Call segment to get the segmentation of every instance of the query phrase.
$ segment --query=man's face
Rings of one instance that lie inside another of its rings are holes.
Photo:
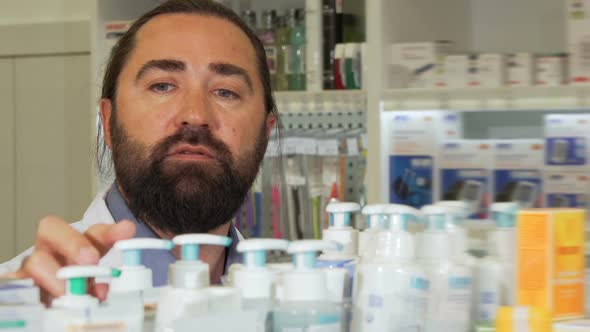
[[[246,35],[237,27],[225,20],[213,17],[187,14],[170,14],[156,17],[141,28],[136,37],[135,46],[119,77],[115,106],[104,100],[101,106],[106,141],[112,151],[118,182],[135,214],[161,231],[171,233],[206,232],[230,220],[242,201],[256,175],[265,150],[269,131],[275,119],[266,115],[263,90],[257,67],[254,49]]]

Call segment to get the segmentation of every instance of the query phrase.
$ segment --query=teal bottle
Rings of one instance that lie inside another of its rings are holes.
[[[293,25],[290,38],[292,47],[292,55],[291,66],[289,72],[289,90],[298,91],[302,91],[306,90],[306,66],[305,62],[306,58],[306,40],[305,19],[304,10],[299,8],[297,9],[292,9]]]

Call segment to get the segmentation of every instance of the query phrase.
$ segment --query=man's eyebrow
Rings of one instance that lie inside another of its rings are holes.
[[[159,70],[171,72],[180,72],[185,70],[186,66],[184,62],[178,60],[166,59],[157,59],[155,60],[151,60],[145,63],[141,68],[136,75],[135,80],[136,82],[140,80],[146,73],[152,70],[158,69]]]
[[[245,82],[248,87],[250,94],[254,93],[253,92],[253,85],[251,77],[245,69],[236,65],[231,64],[227,63],[210,63],[209,66],[209,70],[219,75],[226,76],[238,76],[242,78]]]

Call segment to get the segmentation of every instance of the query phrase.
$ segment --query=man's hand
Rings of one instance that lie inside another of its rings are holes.
[[[61,267],[69,265],[95,265],[109,250],[117,241],[131,238],[135,233],[135,225],[127,220],[114,224],[99,224],[91,226],[84,234],[80,233],[59,217],[49,216],[40,221],[37,233],[34,252],[22,264],[20,269],[8,276],[19,278],[32,278],[42,291],[42,299],[47,303],[51,297],[56,297],[64,294],[65,288],[65,282],[56,278],[56,273]],[[105,299],[108,288],[107,285],[96,284],[89,290],[100,299]]]

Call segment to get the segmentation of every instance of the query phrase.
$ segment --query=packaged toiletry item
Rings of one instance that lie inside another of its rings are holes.
[[[156,316],[156,332],[162,332],[172,328],[175,320],[188,316],[199,316],[206,315],[209,311],[209,302],[211,295],[208,289],[210,284],[209,265],[199,260],[199,245],[212,245],[229,246],[231,242],[230,237],[219,236],[207,234],[184,234],[173,238],[173,243],[181,247],[181,260],[170,265],[168,274],[169,286],[164,287],[160,293],[160,300],[158,304]]]
[[[330,295],[329,286],[327,281],[328,277],[325,271],[315,268],[316,262],[316,252],[324,250],[333,250],[338,247],[338,243],[319,240],[301,240],[291,242],[288,248],[288,252],[293,255],[294,269],[285,273],[281,276],[278,291],[278,302],[273,311],[273,331],[325,331],[334,332],[341,331],[343,316],[343,308],[341,303],[330,302]]]
[[[545,206],[553,208],[588,208],[588,199],[590,180],[590,176],[585,172],[574,172],[570,173],[550,171],[546,171],[544,175],[544,192]]]
[[[550,114],[545,116],[544,122],[545,140],[545,162],[546,170],[551,171],[566,171],[587,170],[589,157],[588,139],[590,134],[590,117],[585,114]]]
[[[445,57],[444,64],[444,72],[445,82],[446,87],[451,88],[464,88],[469,86],[469,55],[449,55]]]
[[[585,313],[584,306],[585,263],[584,258],[584,239],[585,211],[581,209],[531,209],[520,211],[518,217],[516,241],[517,245],[516,258],[516,301],[518,305],[546,308],[554,319],[566,319],[583,317]]]
[[[569,82],[572,84],[586,84],[590,83],[590,1],[586,0],[573,0],[565,2],[566,6],[566,37],[568,52],[570,56],[569,73]]]
[[[494,158],[493,166],[494,170],[493,177],[494,181],[493,192],[493,197],[495,202],[515,202],[522,208],[541,207],[543,200],[543,173],[542,173],[544,153],[544,141],[536,139],[516,139],[514,140],[500,140],[495,142],[493,154]]]
[[[449,139],[456,139],[462,135],[462,124],[461,117],[455,112],[431,111],[418,112],[409,111],[405,112],[392,112],[389,127],[388,140],[390,148],[389,165],[389,203],[410,205],[417,208],[432,203],[439,191],[438,182],[439,175],[437,170],[440,164],[439,152],[439,142]]]
[[[143,317],[143,304],[138,301],[122,301],[99,304],[99,300],[88,294],[87,284],[90,278],[101,278],[116,277],[120,275],[120,271],[115,269],[97,266],[70,266],[59,269],[56,278],[66,280],[66,294],[53,300],[51,308],[46,311],[43,332],[96,331],[103,330],[129,332],[142,331]]]
[[[507,85],[517,87],[524,86],[531,86],[535,84],[534,55],[531,53],[521,52],[523,53],[515,53],[507,54],[506,58],[507,74]]]
[[[446,85],[444,77],[444,58],[449,54],[452,47],[452,43],[448,41],[436,41],[432,42],[400,43],[391,45],[391,58],[388,87],[391,88],[433,88]]]
[[[487,218],[487,212],[490,201],[490,196],[492,181],[492,172],[491,167],[493,159],[493,155],[492,142],[485,140],[447,140],[441,145],[440,160],[440,199],[448,201],[463,201],[469,204],[469,218],[474,219],[483,219]]]
[[[568,59],[567,55],[559,54],[555,55],[540,56],[536,58],[536,85],[547,86],[558,86],[567,84],[567,69]]]
[[[527,307],[523,306],[509,307],[504,306],[499,308],[496,320],[496,332],[552,332],[551,323],[551,316],[545,309],[537,307]]]
[[[276,77],[276,87],[277,91],[284,91],[288,90],[289,86],[288,74],[289,74],[291,63],[293,60],[293,48],[291,44],[291,36],[292,28],[295,23],[295,18],[292,16],[290,11],[287,11],[285,16],[279,16],[277,20],[276,40],[277,52]]]
[[[273,297],[275,292],[277,272],[266,267],[266,251],[271,250],[286,250],[288,245],[288,241],[277,239],[254,239],[240,241],[237,247],[238,251],[243,253],[244,260],[244,265],[233,274],[232,281],[233,286],[239,289],[243,300],[242,305],[243,310],[252,310],[258,313],[257,327],[256,331],[263,332],[271,329],[270,313],[273,303]]]
[[[408,223],[417,219],[420,212],[412,207],[392,204],[385,207],[385,212],[388,217],[388,229],[377,232],[368,245],[367,254],[362,257],[357,269],[358,273],[355,280],[353,317],[352,330],[360,332],[375,331],[399,331],[403,330],[414,331],[423,331],[425,322],[427,318],[427,309],[430,286],[430,282],[424,269],[417,265],[414,261],[415,246],[414,241],[414,236],[407,231]]]
[[[477,81],[479,83],[478,87],[486,87],[491,88],[500,87],[506,85],[507,77],[506,59],[504,54],[494,53],[484,53],[479,55],[478,59]]]
[[[427,205],[421,209],[429,226],[424,232],[417,234],[417,261],[426,271],[431,284],[427,318],[425,322],[425,331],[431,332],[438,331],[448,331],[467,332],[470,328],[472,285],[472,271],[469,267],[454,260],[452,256],[449,234],[446,229],[446,223],[448,219],[448,210],[444,207],[433,205]]]
[[[359,43],[346,43],[345,46],[345,71],[346,85],[346,89],[361,89],[362,63],[362,45]]]
[[[40,301],[40,293],[38,287],[35,286],[33,280],[29,279],[22,280],[18,279],[4,279],[0,278],[0,330],[8,332],[35,332],[42,331],[45,309],[43,305]]]
[[[346,75],[345,60],[346,62],[345,44],[336,44],[334,54],[334,67],[333,71],[334,75],[334,88],[339,90],[346,89]]]
[[[482,259],[477,265],[475,275],[477,286],[475,295],[477,308],[475,320],[477,324],[490,325],[495,322],[498,308],[502,306],[513,306],[515,302],[515,280],[516,232],[516,219],[519,206],[515,203],[493,203],[490,208],[496,227],[488,234],[488,256]]]

